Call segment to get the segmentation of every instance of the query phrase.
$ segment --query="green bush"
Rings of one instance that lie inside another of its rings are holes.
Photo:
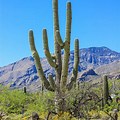
[[[37,112],[40,116],[42,118],[46,118],[46,115],[47,117],[49,111],[55,112],[54,99],[54,93],[46,91],[43,92],[43,94],[39,92],[40,93],[26,93],[25,95],[24,91],[16,89],[12,90],[10,90],[6,87],[4,87],[0,86],[0,112],[4,112],[8,118],[9,117],[10,117],[15,120],[16,119],[21,119],[23,117],[27,118],[28,116],[29,118],[32,113],[33,112]],[[94,114],[88,115],[92,112],[90,111],[96,111],[94,112],[99,113],[100,110],[101,112],[101,101],[96,104],[97,100],[98,102],[100,98],[101,100],[101,87],[100,85],[92,87],[90,87],[89,83],[85,83],[87,84],[81,84],[81,85],[78,91],[78,89],[72,89],[70,92],[66,93],[65,100],[67,104],[67,109],[66,113],[68,114],[77,118],[78,116],[76,115],[81,114],[82,117],[80,119],[84,118],[95,117],[97,114],[92,115]],[[118,109],[120,103],[117,104],[115,98],[120,96],[119,84],[117,82],[119,81],[116,81],[116,96],[113,100],[113,102],[110,102],[109,100],[109,105],[106,105],[103,109],[104,112],[108,112],[113,110],[114,109]],[[57,118],[57,115],[53,114],[51,114],[52,119],[53,117]],[[89,96],[93,94],[93,96],[91,100],[88,99],[91,97]],[[63,117],[67,117],[65,113],[65,116]],[[102,114],[100,117],[103,116]],[[112,90],[111,93],[113,93]],[[98,98],[96,96],[97,94]]]
[[[34,111],[44,112],[49,108],[53,109],[51,108],[53,107],[50,107],[54,105],[48,103],[48,99],[53,100],[53,94],[49,92],[45,92],[44,95],[36,93],[32,94],[33,93],[29,93],[25,94],[22,90],[16,90],[18,89],[13,90],[9,90],[9,89],[5,87],[6,88],[0,88],[0,111],[2,111],[9,114],[14,113],[18,114],[22,114],[26,112],[26,113],[30,113]]]

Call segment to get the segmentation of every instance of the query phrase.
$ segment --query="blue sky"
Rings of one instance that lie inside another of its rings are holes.
[[[49,40],[50,47],[50,51],[52,52],[54,51],[53,42],[53,30],[52,7],[52,0],[0,0],[0,65],[1,67],[9,64],[16,61],[28,56],[32,56],[29,48],[28,37],[28,31],[29,29],[33,29],[35,38],[36,45],[41,57],[44,57],[42,39],[42,29],[47,27]],[[70,0],[72,3],[72,18],[73,16],[72,23],[71,50],[73,50],[74,45],[74,39],[79,37],[80,41],[80,48],[85,48],[93,46],[95,47],[100,46],[104,46],[108,47],[113,50],[120,52],[120,0]],[[59,0],[59,8],[60,28],[62,37],[64,40],[65,30],[66,4],[67,0]]]

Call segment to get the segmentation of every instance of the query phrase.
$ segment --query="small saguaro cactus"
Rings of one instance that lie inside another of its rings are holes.
[[[104,105],[108,103],[109,93],[109,91],[108,80],[107,76],[104,76],[103,87],[103,101]]]
[[[26,92],[27,94],[26,88],[25,86],[23,89],[25,94]]]
[[[53,0],[53,9],[54,27],[54,47],[55,51],[54,56],[52,55],[51,54],[49,50],[48,40],[47,31],[46,29],[43,29],[43,36],[44,52],[48,61],[48,62],[55,70],[55,80],[52,75],[49,75],[48,80],[46,79],[40,60],[40,58],[37,51],[35,46],[34,39],[33,31],[31,29],[29,32],[29,41],[32,54],[34,58],[35,63],[39,77],[40,77],[45,88],[48,90],[55,92],[56,100],[55,104],[57,104],[60,111],[65,111],[62,109],[65,109],[59,101],[62,101],[65,95],[65,92],[71,90],[71,89],[76,82],[78,70],[79,58],[79,40],[77,39],[75,40],[74,61],[73,71],[71,77],[69,81],[68,76],[68,68],[70,53],[70,47],[71,31],[72,13],[71,7],[71,3],[69,2],[67,3],[66,28],[65,41],[62,40],[60,33],[59,25],[58,10],[58,0]],[[62,58],[61,51],[63,48],[64,52],[63,61]]]

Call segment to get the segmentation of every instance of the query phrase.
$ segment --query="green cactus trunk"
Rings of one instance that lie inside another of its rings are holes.
[[[27,92],[26,87],[23,88],[25,95]]]
[[[56,100],[55,99],[56,110],[57,112],[62,111],[64,112],[66,109],[65,95],[66,91],[71,90],[76,82],[78,70],[79,58],[79,41],[77,38],[75,41],[74,61],[73,71],[70,80],[68,80],[68,68],[70,53],[70,47],[71,31],[72,13],[71,7],[71,3],[69,1],[67,4],[66,30],[65,43],[62,39],[60,34],[58,9],[58,0],[53,0],[53,10],[54,28],[54,47],[55,51],[54,56],[50,54],[48,42],[47,31],[46,29],[43,29],[43,37],[44,51],[49,64],[55,69],[55,79],[53,79],[52,75],[49,75],[48,80],[46,78],[44,74],[43,69],[41,65],[40,58],[37,51],[35,47],[34,40],[33,32],[31,29],[29,32],[29,39],[31,51],[34,58],[36,67],[37,69],[38,75],[47,90],[55,92]],[[62,61],[61,50],[62,49],[64,50],[64,54],[63,59]]]
[[[103,87],[103,101],[104,105],[108,104],[109,92],[108,80],[107,76],[104,76]]]

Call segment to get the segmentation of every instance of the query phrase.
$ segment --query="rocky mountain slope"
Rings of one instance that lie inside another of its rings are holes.
[[[109,76],[109,78],[111,78],[120,79],[120,59],[119,61],[115,61],[109,64],[103,65],[95,69],[95,72],[99,75],[105,75],[105,74]]]
[[[78,71],[79,71],[78,78],[78,79],[83,80],[89,75],[100,75],[108,73],[113,73],[113,70],[114,72],[116,67],[116,72],[113,74],[117,73],[116,74],[120,72],[120,53],[113,51],[106,47],[90,47],[92,48],[88,48],[80,49],[80,59]],[[6,66],[2,67],[0,67],[0,84],[5,85],[9,85],[12,87],[16,88],[26,86],[30,87],[31,90],[34,89],[32,90],[36,89],[36,90],[40,88],[40,83],[38,75],[37,77],[37,72],[34,63],[34,59],[31,57],[26,57],[16,62]],[[45,73],[47,77],[49,73],[53,74],[54,77],[54,69],[50,67],[46,59],[47,58],[41,58],[41,62]],[[70,55],[69,68],[69,75],[71,74],[74,62],[74,51],[71,51]],[[106,67],[107,66],[109,67]]]

